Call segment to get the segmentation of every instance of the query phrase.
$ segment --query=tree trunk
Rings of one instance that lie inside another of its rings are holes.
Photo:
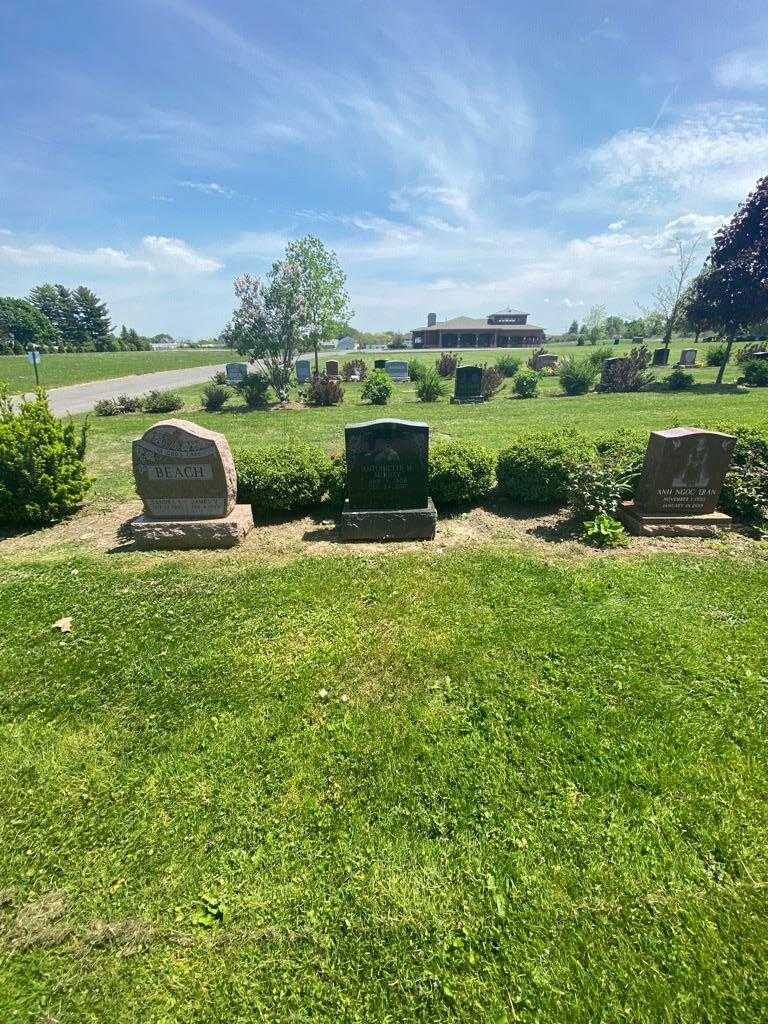
[[[725,371],[729,361],[734,340],[734,337],[728,337],[726,350],[724,358],[719,368],[716,380],[716,384],[718,385],[722,384]]]
[[[314,343],[315,371],[314,371],[316,376],[320,375],[319,374],[319,366],[318,345],[318,341],[315,336]]]
[[[663,344],[665,349],[668,350],[670,347],[672,337],[673,329],[673,321],[674,320],[670,319],[665,327],[663,338]]]

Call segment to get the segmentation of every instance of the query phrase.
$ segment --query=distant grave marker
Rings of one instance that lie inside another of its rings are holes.
[[[297,383],[302,384],[307,383],[311,377],[311,366],[309,360],[305,359],[300,359],[296,361],[295,368]]]
[[[232,362],[226,364],[226,372],[227,382],[232,385],[236,385],[243,381],[248,376],[248,364],[243,362]]]
[[[477,403],[486,400],[482,390],[483,372],[482,367],[474,366],[460,366],[456,368],[454,395],[451,400],[452,404]]]
[[[392,380],[398,382],[408,381],[410,379],[408,362],[403,360],[386,360],[384,368]]]

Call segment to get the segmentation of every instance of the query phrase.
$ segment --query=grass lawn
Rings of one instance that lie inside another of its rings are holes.
[[[698,384],[691,392],[652,391],[628,395],[591,394],[571,399],[560,394],[557,378],[543,378],[541,398],[530,400],[514,399],[509,383],[497,398],[480,405],[451,405],[446,397],[435,405],[418,402],[413,383],[396,384],[392,402],[386,406],[371,406],[360,399],[360,384],[345,384],[345,399],[341,406],[297,411],[248,411],[237,405],[218,413],[203,413],[200,401],[202,385],[182,390],[187,405],[178,415],[225,434],[232,445],[261,445],[289,441],[309,441],[330,450],[343,450],[345,424],[386,416],[425,421],[431,425],[433,439],[452,437],[475,440],[501,449],[515,433],[529,429],[577,428],[592,434],[625,427],[649,430],[672,426],[764,423],[768,417],[765,389],[739,394],[730,385],[718,390],[714,384],[715,368],[694,371]],[[96,478],[92,500],[109,505],[134,495],[130,464],[131,441],[162,416],[130,415],[112,418],[91,417],[90,466]]]
[[[227,352],[220,350],[204,350],[182,349],[173,351],[64,354],[44,354],[39,369],[41,383],[46,387],[55,387],[108,379],[115,377],[225,363],[230,356]],[[7,384],[11,393],[21,393],[35,388],[34,368],[28,363],[26,356],[0,356],[0,384]]]
[[[121,555],[44,565],[6,561],[0,579],[0,948],[0,1020],[32,1022],[387,1022],[754,1022],[767,1017],[768,762],[766,758],[766,688],[768,684],[768,558],[613,557],[570,566],[483,549],[443,556],[305,558],[285,564]],[[65,614],[73,619],[73,633],[60,636],[50,625]]]

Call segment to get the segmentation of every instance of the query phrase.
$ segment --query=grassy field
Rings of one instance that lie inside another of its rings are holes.
[[[87,353],[75,354],[44,354],[39,369],[41,383],[46,387],[57,387],[130,375],[225,363],[230,354],[221,350],[204,350],[182,349],[169,351],[153,352]],[[1,356],[0,361],[0,384],[6,384],[12,394],[33,390],[35,385],[34,370],[25,356]]]
[[[384,416],[428,421],[434,440],[452,437],[476,440],[500,449],[516,433],[526,429],[577,428],[590,434],[626,427],[648,430],[677,425],[749,424],[766,421],[768,414],[764,392],[738,393],[731,385],[715,388],[716,368],[694,370],[697,386],[689,392],[671,392],[661,389],[628,395],[593,394],[572,398],[561,395],[557,378],[542,378],[542,397],[531,400],[514,399],[509,383],[498,397],[481,405],[451,405],[446,398],[435,404],[419,403],[412,383],[397,384],[393,400],[386,407],[376,407],[362,401],[360,384],[345,384],[345,401],[337,407],[288,411],[248,411],[236,403],[218,413],[203,413],[200,400],[202,385],[184,389],[185,409],[177,414],[225,434],[232,445],[257,445],[300,440],[316,443],[330,451],[343,449],[344,425]],[[130,465],[131,441],[161,416],[131,415],[108,419],[91,417],[90,466],[96,478],[93,497],[97,502],[111,503],[134,495]]]
[[[766,760],[766,685],[768,681],[768,559],[650,557],[560,565],[486,550],[448,556],[304,559],[284,565],[123,556],[46,565],[7,563],[0,578],[0,891],[0,1020],[67,1024],[155,1022],[538,1022],[745,1022],[765,1020],[768,977],[768,772]],[[73,633],[62,636],[50,627],[61,615],[73,616]]]

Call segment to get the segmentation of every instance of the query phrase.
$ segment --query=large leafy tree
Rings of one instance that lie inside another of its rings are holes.
[[[246,273],[234,281],[235,292],[240,304],[223,335],[227,343],[255,361],[272,385],[281,400],[286,400],[293,365],[306,343],[308,329],[303,284],[304,279],[301,267],[287,259],[274,264],[265,282]]]
[[[108,310],[106,304],[100,300],[92,290],[85,286],[80,286],[73,291],[72,297],[76,310],[77,321],[86,345],[92,345],[97,351],[110,349],[112,345],[110,338],[112,327]]]
[[[340,266],[336,254],[327,248],[321,240],[315,236],[309,235],[292,242],[286,248],[285,261],[298,270],[301,281],[300,285],[306,320],[306,341],[313,347],[315,356],[315,373],[319,372],[318,346],[320,342],[329,338],[353,317],[345,287],[346,276]]]
[[[712,249],[702,272],[693,283],[687,305],[687,318],[702,329],[712,329],[723,335],[727,342],[726,355],[719,369],[717,383],[721,383],[730,357],[734,340],[751,326],[768,318],[768,176],[758,181],[755,189],[737,211],[730,222],[717,233]]]
[[[62,342],[66,345],[77,348],[82,347],[83,337],[77,314],[77,308],[71,292],[61,284],[46,283],[33,288],[28,300],[57,327]]]
[[[12,297],[0,298],[0,338],[4,338],[4,344],[13,351],[23,351],[31,345],[37,345],[43,348],[48,348],[59,343],[59,334],[56,326],[29,301]]]

